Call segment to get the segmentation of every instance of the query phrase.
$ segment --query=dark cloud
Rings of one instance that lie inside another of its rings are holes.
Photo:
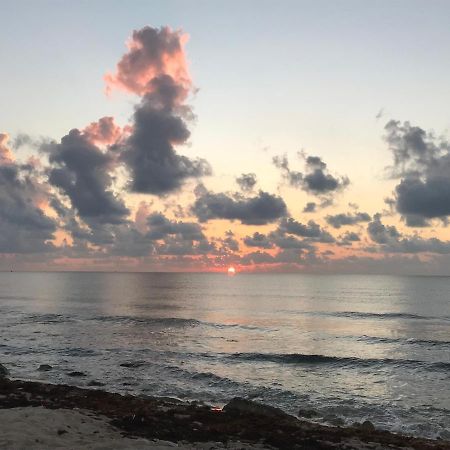
[[[184,241],[201,241],[206,239],[201,227],[198,223],[177,221],[168,219],[167,217],[160,213],[153,213],[148,216],[147,222],[149,229],[146,236],[151,240],[158,240],[166,238],[168,236],[175,236]]]
[[[45,203],[48,193],[42,181],[37,178],[37,171],[31,164],[23,165],[17,164],[10,160],[3,159],[0,163],[0,253],[32,253],[52,251],[56,249],[50,241],[53,240],[56,227],[55,221],[45,215],[39,204]]]
[[[236,178],[236,181],[240,187],[242,191],[247,192],[251,192],[254,188],[257,183],[257,181],[256,174],[252,173],[246,173]]]
[[[281,155],[272,157],[272,161],[275,166],[282,171],[283,176],[289,185],[293,187],[299,188],[303,188],[303,173],[296,171],[290,170],[289,162],[286,155]]]
[[[212,171],[208,162],[203,159],[191,159],[175,152],[174,144],[185,144],[190,135],[186,122],[186,109],[180,109],[177,105],[177,100],[180,88],[176,85],[171,77],[166,75],[151,81],[155,86],[152,93],[146,95],[139,106],[135,109],[132,131],[124,147],[121,158],[126,164],[131,173],[130,190],[136,192],[162,195],[179,189],[187,179],[210,175]]]
[[[368,233],[370,238],[376,243],[381,245],[383,251],[390,253],[425,253],[450,254],[450,241],[442,241],[436,238],[425,239],[416,235],[412,236],[404,236],[399,232],[395,226],[384,225],[381,221],[381,214],[374,214],[373,221],[368,224]]]
[[[252,252],[245,255],[241,258],[240,263],[240,264],[245,265],[268,264],[272,264],[276,262],[274,257],[268,253],[266,252],[256,251],[258,252]]]
[[[342,190],[349,185],[350,181],[347,177],[335,177],[328,172],[327,166],[320,157],[314,156],[306,156],[306,173],[304,176],[303,185],[303,189],[316,195],[328,194],[333,192]]]
[[[340,240],[338,241],[338,245],[341,245],[346,246],[351,245],[355,242],[359,242],[361,240],[359,234],[355,232],[352,232],[348,231],[341,236],[340,235]]]
[[[308,202],[305,206],[303,210],[304,213],[311,213],[316,211],[317,205],[315,202]]]
[[[371,216],[364,212],[356,212],[354,213],[342,213],[334,215],[330,215],[326,216],[327,223],[337,229],[341,228],[342,226],[353,225],[363,222],[368,222],[371,220]]]
[[[222,250],[226,252],[238,252],[239,250],[239,243],[234,236],[234,233],[230,230],[228,230],[225,234],[225,238],[221,238],[217,240],[222,244]]]
[[[412,126],[409,122],[402,123],[391,120],[385,127],[386,132],[385,139],[393,155],[394,161],[393,166],[389,168],[390,177],[400,178],[400,182],[395,189],[395,203],[397,211],[405,218],[407,225],[418,227],[428,226],[428,219],[438,218],[444,220],[450,213],[450,146],[448,142],[442,139],[437,139],[434,135],[416,126]]]
[[[290,186],[300,188],[305,191],[318,196],[326,196],[344,189],[348,186],[350,182],[348,178],[344,176],[334,176],[329,173],[326,163],[319,156],[309,156],[303,153],[299,153],[305,162],[305,172],[300,172],[291,170],[286,155],[278,156],[273,157],[273,162],[276,167],[282,171],[284,177]]]
[[[335,240],[331,234],[322,228],[315,222],[311,220],[306,224],[301,223],[292,218],[283,218],[280,222],[277,232],[285,234],[291,234],[302,237],[308,238],[312,241],[318,242],[331,243],[335,241]]]
[[[122,200],[114,194],[111,187],[113,181],[111,171],[116,163],[111,153],[103,152],[88,140],[88,137],[75,128],[65,135],[59,144],[55,143],[46,145],[44,150],[49,153],[49,159],[51,166],[48,174],[50,183],[60,189],[70,200],[72,205],[84,220],[102,223],[123,223],[129,212]]]
[[[273,247],[273,244],[269,238],[264,234],[257,232],[256,232],[251,236],[246,236],[243,240],[244,244],[249,247],[254,247],[268,249]]]
[[[276,221],[287,214],[287,208],[284,200],[280,197],[261,191],[256,195],[252,197],[231,196],[224,193],[214,193],[202,190],[197,198],[192,208],[193,214],[198,218],[200,222],[206,222],[213,219],[239,220],[241,223],[249,225],[262,225]]]

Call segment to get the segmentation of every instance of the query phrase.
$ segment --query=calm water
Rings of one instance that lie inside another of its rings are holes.
[[[295,413],[301,408],[317,410],[323,417],[322,421],[334,423],[340,417],[347,423],[369,419],[379,427],[414,434],[450,438],[450,278],[359,276],[257,275],[167,274],[109,274],[87,273],[43,274],[1,273],[0,278],[0,361],[11,369],[12,376],[84,385],[93,380],[103,381],[109,389],[124,392],[202,400],[219,406],[236,395],[257,399]],[[86,372],[86,378],[70,378],[67,373],[74,370]],[[39,364],[50,364],[55,368],[49,372],[38,372]],[[133,363],[134,367],[123,367],[123,363]]]

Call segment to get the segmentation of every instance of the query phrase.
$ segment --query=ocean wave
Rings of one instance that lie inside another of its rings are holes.
[[[306,314],[323,316],[327,316],[347,318],[375,319],[384,319],[388,320],[393,319],[426,320],[435,320],[450,321],[450,317],[446,316],[439,317],[431,316],[425,316],[417,314],[409,313],[394,312],[384,313],[365,312],[351,311],[338,311],[334,312],[320,311],[312,311],[310,312],[303,312]]]
[[[415,368],[450,371],[450,362],[431,362],[416,360],[383,358],[383,359],[370,358],[368,359],[353,357],[342,357],[312,354],[303,354],[295,353],[289,354],[267,353],[235,353],[227,356],[229,360],[248,361],[273,362],[283,364],[306,365],[330,365],[340,367],[361,367],[384,366],[406,366]]]
[[[126,316],[97,316],[90,319],[94,321],[118,323],[151,325],[167,327],[185,327],[206,326],[220,329],[235,328],[247,330],[258,330],[262,328],[256,326],[239,324],[237,323],[217,323],[188,318],[166,317],[148,317]]]
[[[363,341],[377,343],[389,343],[396,344],[415,345],[419,345],[437,347],[450,347],[450,341],[436,340],[419,339],[413,338],[400,338],[380,337],[363,335],[356,338],[359,341]]]

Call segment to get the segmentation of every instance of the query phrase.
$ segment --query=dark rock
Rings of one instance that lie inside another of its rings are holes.
[[[54,368],[50,365],[46,364],[42,364],[38,367],[38,371],[49,371],[53,369]]]
[[[58,428],[57,433],[59,436],[69,432],[66,431],[68,430],[59,429]]]
[[[320,416],[319,413],[314,410],[310,409],[300,409],[298,413],[299,418],[300,417],[307,418],[319,417]]]
[[[280,409],[267,405],[262,404],[245,399],[243,398],[237,397],[232,399],[229,403],[224,406],[223,410],[224,412],[238,415],[245,414],[257,415],[266,417],[281,418],[292,417]]]
[[[375,427],[371,421],[365,420],[360,426],[361,429],[367,431],[375,431]]]
[[[120,365],[121,367],[132,368],[137,368],[142,366],[146,364],[144,361],[136,361],[132,362],[128,362],[122,363]]]
[[[333,415],[328,415],[330,416],[325,416],[324,419],[327,422],[335,426],[342,426],[345,424],[344,420],[340,417]]]
[[[1,364],[0,365],[0,378],[6,377],[9,373],[9,371],[6,367]]]
[[[75,371],[67,373],[68,376],[73,377],[86,377],[87,375],[83,372],[78,371]]]
[[[91,380],[87,385],[93,387],[100,387],[105,386],[105,384],[101,382],[95,380]]]

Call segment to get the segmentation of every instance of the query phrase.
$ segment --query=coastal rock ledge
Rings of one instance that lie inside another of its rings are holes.
[[[106,418],[124,438],[134,437],[178,443],[178,448],[206,448],[204,443],[213,443],[208,448],[235,448],[236,441],[242,444],[239,448],[298,449],[324,450],[328,449],[383,450],[450,450],[450,442],[446,441],[415,438],[373,429],[369,426],[361,427],[330,427],[298,419],[278,409],[240,398],[233,399],[222,409],[196,403],[182,403],[163,398],[149,397],[145,398],[108,392],[97,389],[87,389],[65,385],[59,385],[8,379],[4,374],[0,379],[0,408],[3,410],[20,407],[40,407],[44,409],[60,409],[80,411],[86,411],[91,415]],[[5,372],[0,367],[0,374]],[[119,441],[116,448],[121,448]]]

